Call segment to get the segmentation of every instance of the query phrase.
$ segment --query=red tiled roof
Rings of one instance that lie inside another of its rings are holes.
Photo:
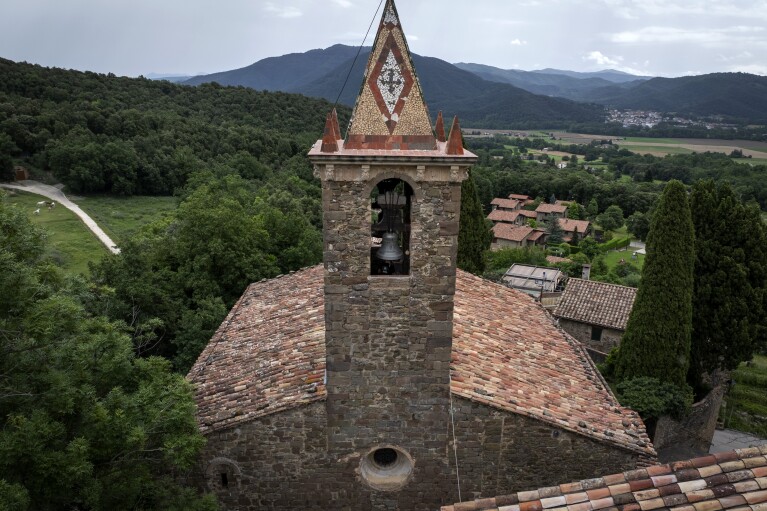
[[[509,194],[508,198],[510,199],[514,199],[524,201],[531,200],[530,196],[518,194]]]
[[[568,207],[564,206],[555,204],[542,203],[536,208],[536,212],[545,213],[565,213]]]
[[[514,223],[519,215],[519,211],[510,211],[497,209],[492,211],[491,211],[487,218],[492,221],[495,222]]]
[[[554,264],[567,262],[571,262],[571,259],[550,255],[549,254],[546,258],[547,262],[551,264]]]
[[[565,218],[559,218],[558,221],[560,226],[564,231],[568,233],[572,233],[577,228],[579,234],[584,234],[588,229],[590,225],[590,222],[586,220],[577,220]]]
[[[518,200],[498,198],[494,198],[491,203],[491,205],[495,205],[500,208],[509,209],[516,209],[519,204]]]
[[[519,212],[521,216],[525,216],[525,217],[533,219],[537,218],[537,213],[534,211],[524,210],[520,210]]]
[[[534,230],[534,229],[528,226],[515,226],[504,223],[497,223],[492,228],[494,237],[497,238],[511,241],[520,242],[526,239]]]
[[[570,278],[559,303],[553,313],[554,316],[579,322],[602,326],[624,331],[637,293],[635,288],[612,284],[574,278]]]
[[[545,235],[545,230],[535,229],[528,239],[532,241],[537,241],[541,236]]]
[[[186,377],[194,384],[200,425],[203,432],[223,428],[301,404],[324,398],[325,342],[323,267],[317,266],[282,277],[251,284],[228,315],[200,356]]]
[[[725,452],[685,461],[653,466],[613,475],[508,495],[455,504],[442,507],[442,511],[643,511],[657,510],[686,511],[717,511],[721,510],[754,511],[767,511],[767,445]]]
[[[579,343],[557,328],[542,307],[525,294],[458,270],[455,300],[451,391],[457,395],[507,411],[520,414],[648,456],[655,456],[642,422],[634,412],[620,407]],[[200,356],[187,377],[195,386],[198,420],[203,432],[219,430],[269,414],[322,399],[327,395],[323,381],[325,369],[323,267],[317,266],[279,278],[250,285]]]

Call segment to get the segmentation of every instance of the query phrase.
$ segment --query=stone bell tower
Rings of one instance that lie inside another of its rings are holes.
[[[330,456],[339,460],[352,460],[370,502],[379,502],[374,508],[403,509],[427,508],[424,495],[438,503],[446,478],[453,478],[449,465],[449,430],[450,368],[461,184],[477,157],[463,149],[457,119],[446,138],[441,113],[433,129],[394,1],[387,0],[346,138],[342,139],[335,110],[328,116],[324,136],[308,154],[323,185],[324,277],[327,379],[327,442]]]

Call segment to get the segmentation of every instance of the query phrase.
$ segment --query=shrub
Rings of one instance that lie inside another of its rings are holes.
[[[669,382],[662,382],[656,378],[646,377],[637,377],[622,382],[617,385],[617,396],[621,405],[628,407],[639,413],[643,420],[656,419],[664,415],[669,415],[675,418],[680,418],[688,413],[693,399],[692,391],[690,387],[681,388]]]

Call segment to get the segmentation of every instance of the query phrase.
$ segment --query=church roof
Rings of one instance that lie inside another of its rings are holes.
[[[717,511],[722,510],[745,511],[766,511],[767,505],[767,445],[709,455],[690,460],[658,465],[613,475],[508,495],[461,503],[442,507],[442,511],[650,511]]]
[[[455,297],[451,387],[453,394],[503,410],[534,418],[561,428],[645,455],[655,456],[642,422],[635,413],[620,406],[579,343],[557,328],[542,307],[526,295],[458,270]],[[198,419],[203,433],[223,429],[283,410],[324,399],[325,343],[323,266],[316,266],[278,278],[251,284],[231,311],[188,374],[188,378],[195,386]]]

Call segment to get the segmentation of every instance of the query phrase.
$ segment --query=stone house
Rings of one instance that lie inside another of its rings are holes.
[[[564,232],[564,240],[567,242],[571,241],[575,232],[577,231],[580,239],[590,234],[591,228],[591,223],[587,220],[575,220],[567,218],[559,218],[558,221],[560,226]]]
[[[542,203],[535,209],[536,215],[536,219],[539,221],[548,221],[553,218],[563,218],[566,216],[567,206],[554,204]]]
[[[570,278],[559,303],[553,314],[558,320],[559,326],[569,334],[592,350],[605,354],[618,345],[624,332],[636,295],[636,288],[588,280]]]
[[[494,198],[491,204],[491,210],[495,211],[496,210],[516,211],[522,208],[522,202],[516,199],[512,199]]]
[[[539,229],[535,229],[526,225],[516,225],[503,222],[498,222],[492,227],[493,237],[491,248],[495,250],[502,248],[522,248],[530,246],[543,245],[545,238],[545,231]]]
[[[494,223],[504,223],[512,225],[517,225],[517,220],[519,217],[519,211],[512,211],[501,209],[494,209],[488,214],[487,219],[492,221]]]
[[[655,462],[656,455],[639,415],[620,406],[579,343],[557,327],[541,306],[525,294],[456,270],[461,184],[477,157],[463,148],[457,118],[445,138],[441,115],[432,127],[393,0],[387,0],[346,138],[342,138],[334,111],[328,115],[323,136],[308,152],[323,190],[323,265],[249,285],[187,375],[195,390],[198,423],[207,440],[194,479],[202,490],[215,493],[224,510],[393,510],[437,509],[465,497],[471,499],[509,493],[566,480],[593,477],[603,472],[635,469]],[[371,210],[381,209],[381,220],[371,225]]]

